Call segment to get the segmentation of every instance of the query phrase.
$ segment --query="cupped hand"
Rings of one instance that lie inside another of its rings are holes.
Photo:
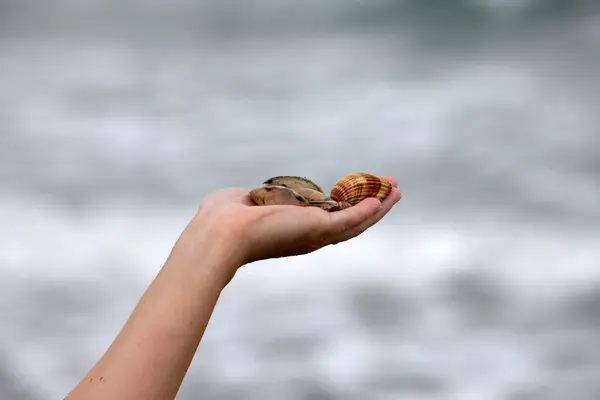
[[[392,192],[381,202],[374,198],[367,198],[357,205],[341,211],[328,212],[316,207],[303,207],[291,205],[257,206],[248,198],[249,189],[235,188],[224,189],[211,194],[204,199],[195,217],[196,225],[205,232],[209,232],[210,236],[236,254],[240,265],[266,259],[307,254],[326,246],[346,241],[357,236],[382,219],[402,197],[398,184],[392,177],[381,177],[393,185]]]

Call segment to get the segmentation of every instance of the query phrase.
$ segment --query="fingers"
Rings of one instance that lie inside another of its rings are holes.
[[[358,224],[354,225],[347,229],[341,231],[335,238],[333,242],[334,244],[346,241],[359,235],[382,219],[402,197],[401,192],[395,187],[385,200],[381,203],[381,207],[376,208],[374,213],[361,220]],[[333,214],[339,214],[343,212],[349,211],[360,206],[368,200],[371,199],[367,199],[352,208],[335,213]]]
[[[393,177],[389,176],[384,176],[380,178],[385,181],[389,182],[392,186],[397,188],[398,187],[398,183]]]
[[[381,204],[377,199],[371,198],[365,199],[360,203],[348,209],[331,213],[329,220],[330,225],[328,230],[335,236],[351,238],[361,233],[380,220],[393,206],[397,202],[401,199],[402,195],[398,189],[398,183],[392,176],[384,176],[380,178],[389,182],[393,187],[391,192]]]
[[[382,208],[375,215],[368,219],[362,222],[357,228],[358,235],[381,220],[393,207],[402,197],[401,193],[398,189],[394,187],[392,191],[388,197],[382,202]]]
[[[374,198],[367,198],[355,206],[339,211],[332,212],[328,214],[329,218],[327,228],[329,235],[336,236],[357,226],[377,213],[381,208],[381,202]]]

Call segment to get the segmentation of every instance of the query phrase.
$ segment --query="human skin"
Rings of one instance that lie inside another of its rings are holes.
[[[207,196],[176,242],[163,266],[136,306],[120,332],[101,358],[65,399],[72,400],[137,400],[174,399],[195,354],[221,292],[233,278],[240,267],[253,262],[268,259],[307,254],[329,245],[341,243],[359,235],[383,218],[402,197],[393,178],[383,177],[393,185],[392,193],[382,202],[371,197],[348,209],[329,213],[318,208],[292,206],[254,206],[248,196],[249,189],[233,188],[220,190]]]

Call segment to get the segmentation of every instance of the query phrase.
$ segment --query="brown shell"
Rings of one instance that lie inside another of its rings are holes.
[[[332,200],[326,200],[324,201],[311,201],[310,200],[309,205],[313,207],[317,207],[329,212],[333,211],[337,211],[346,208],[344,205]]]
[[[294,190],[301,196],[304,197],[307,201],[312,202],[319,202],[328,200],[328,198],[323,192],[315,190],[308,188],[299,188]]]
[[[282,186],[270,185],[268,186],[262,186],[250,191],[249,195],[253,202],[258,205],[287,205],[310,206],[309,201],[292,189]]]
[[[323,193],[323,189],[310,180],[304,177],[294,176],[275,176],[263,182],[262,186],[269,185],[274,185],[287,187],[297,191],[300,189],[311,189]]]
[[[347,203],[352,207],[368,197],[374,197],[381,201],[387,197],[391,193],[392,185],[388,182],[368,173],[352,173],[342,178],[336,182],[331,192],[331,199],[340,203]]]

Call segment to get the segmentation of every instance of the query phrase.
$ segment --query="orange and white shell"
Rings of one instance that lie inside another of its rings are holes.
[[[392,185],[387,181],[381,179],[375,175],[364,173],[352,173],[342,178],[335,183],[330,195],[331,199],[341,204],[343,209],[355,205],[367,198],[374,197],[382,201],[392,192]]]

